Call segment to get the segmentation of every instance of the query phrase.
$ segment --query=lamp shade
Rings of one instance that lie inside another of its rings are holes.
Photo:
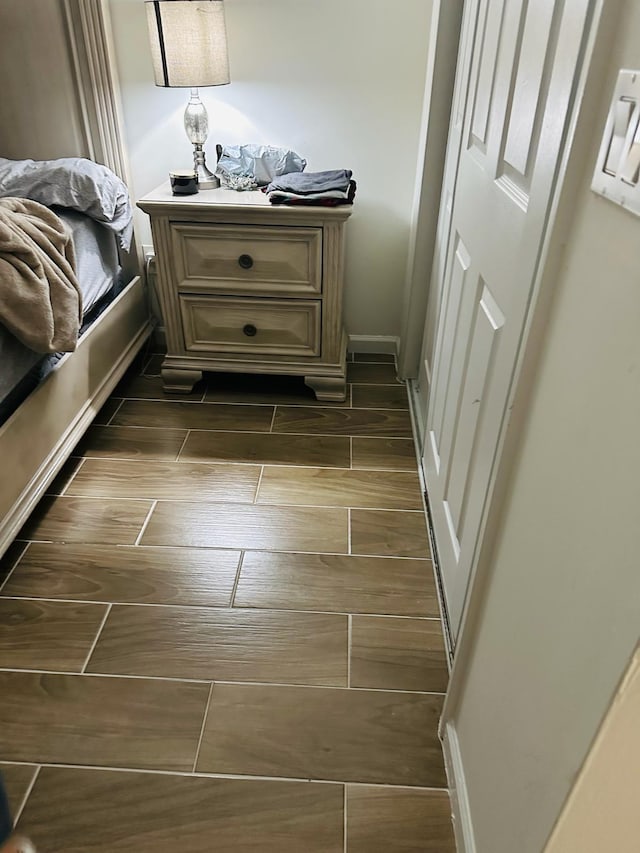
[[[224,9],[223,0],[146,0],[147,18],[156,85],[163,87],[198,87],[222,85],[230,82]]]

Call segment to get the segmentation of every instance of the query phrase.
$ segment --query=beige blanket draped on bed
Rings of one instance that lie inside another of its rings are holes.
[[[80,289],[74,272],[75,262],[72,239],[63,222],[48,208],[30,199],[0,198],[0,322],[30,349],[43,353],[75,350],[82,313],[82,301]]]

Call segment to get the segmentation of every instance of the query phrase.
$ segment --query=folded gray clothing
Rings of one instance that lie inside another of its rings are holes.
[[[328,198],[349,200],[349,193],[338,190],[331,190],[315,193],[295,193],[276,190],[268,194],[270,199],[272,195],[282,200],[297,199],[304,199],[308,200],[317,199],[324,199]]]
[[[352,175],[352,170],[328,170],[316,172],[298,172],[286,174],[276,178],[266,188],[267,192],[279,191],[304,195],[321,193],[331,191],[338,191],[347,192]]]

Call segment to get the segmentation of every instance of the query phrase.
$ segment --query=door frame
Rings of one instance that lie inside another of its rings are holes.
[[[465,0],[433,0],[422,122],[407,264],[407,272],[403,297],[403,315],[398,362],[398,376],[403,379],[417,379],[423,337],[438,224],[441,192],[443,181],[458,51]]]
[[[478,552],[472,567],[456,645],[456,650],[440,723],[440,735],[444,743],[445,762],[451,791],[457,844],[461,853],[475,851],[469,805],[467,801],[463,767],[457,746],[456,713],[463,693],[475,643],[475,635],[481,622],[484,602],[489,593],[493,553],[510,489],[514,464],[517,459],[535,386],[537,370],[553,308],[555,287],[567,238],[571,231],[576,192],[591,166],[588,160],[594,128],[593,117],[598,115],[604,88],[609,84],[605,71],[622,0],[593,0],[590,23],[582,47],[582,67],[565,135],[566,142],[549,211],[548,223],[543,240],[528,314],[514,370],[507,409],[509,416],[502,426],[497,449],[497,460],[489,485],[489,495],[480,528]]]

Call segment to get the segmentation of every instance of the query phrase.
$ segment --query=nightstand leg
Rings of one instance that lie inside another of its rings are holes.
[[[312,376],[305,376],[304,381],[315,393],[317,400],[324,401],[343,402],[346,398],[346,377]]]
[[[166,368],[161,370],[164,390],[176,393],[182,393],[187,394],[191,392],[195,384],[201,380],[203,375],[202,371],[186,369],[187,370]]]

